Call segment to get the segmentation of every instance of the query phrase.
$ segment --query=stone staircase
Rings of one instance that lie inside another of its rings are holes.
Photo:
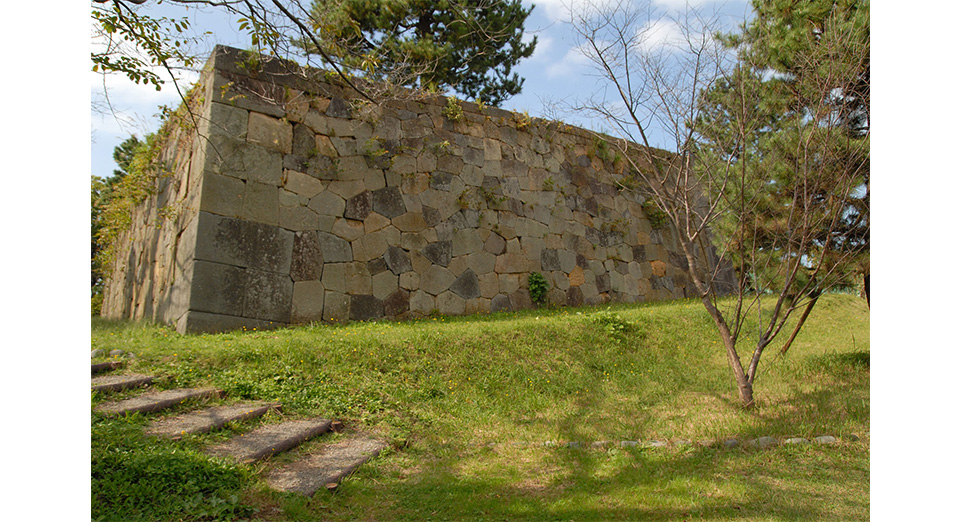
[[[265,481],[276,490],[311,496],[320,489],[335,489],[340,482],[362,464],[379,454],[387,446],[384,441],[358,434],[348,434],[335,443],[322,445],[320,449],[301,456],[294,462],[265,470]],[[224,399],[224,393],[213,388],[186,388],[157,391],[149,389],[157,377],[147,375],[110,373],[123,368],[123,362],[114,361],[106,363],[92,364],[91,390],[103,393],[112,393],[139,388],[143,392],[126,399],[101,402],[94,411],[103,416],[123,416],[135,413],[149,414],[201,399]],[[296,447],[307,441],[331,432],[343,432],[342,422],[325,418],[289,420],[275,424],[267,424],[235,436],[223,443],[206,448],[207,454],[233,459],[244,464],[251,464]],[[188,434],[204,433],[219,429],[233,421],[243,422],[258,418],[271,411],[279,411],[282,405],[274,402],[247,401],[189,410],[181,414],[154,420],[145,428],[145,434],[176,441]]]

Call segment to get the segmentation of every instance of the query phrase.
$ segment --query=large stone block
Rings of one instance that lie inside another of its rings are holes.
[[[241,218],[269,225],[279,225],[279,190],[277,186],[253,181],[247,181],[245,188],[241,214]]]
[[[371,295],[350,295],[349,316],[351,320],[372,320],[384,317],[384,305],[382,301]]]
[[[396,246],[390,246],[384,255],[384,259],[388,268],[394,273],[398,275],[412,270],[413,268],[409,255],[401,248]]]
[[[434,264],[429,267],[425,272],[421,274],[421,289],[432,295],[438,295],[449,288],[456,278],[449,270],[441,266]]]
[[[333,216],[345,216],[345,200],[340,196],[329,191],[324,191],[311,198],[308,207],[316,212],[320,215]]]
[[[296,282],[300,281],[317,280],[321,280],[324,263],[324,260],[320,243],[316,232],[297,232],[294,237],[290,274],[291,278]]]
[[[397,187],[386,187],[372,192],[372,209],[376,212],[390,219],[395,218],[403,214],[407,211],[400,191]]]
[[[198,130],[201,135],[208,136],[220,135],[234,139],[245,140],[247,131],[248,117],[248,110],[220,103],[211,102],[201,119]]]
[[[293,282],[288,275],[251,269],[247,269],[245,275],[244,302],[244,316],[270,321],[286,323],[290,322],[290,317],[293,287]]]
[[[439,241],[428,244],[421,252],[423,256],[433,263],[444,267],[448,266],[452,258],[452,241]]]
[[[449,286],[451,291],[465,300],[477,298],[481,295],[478,276],[473,270],[467,269]]]
[[[327,263],[344,263],[353,261],[353,252],[350,243],[330,233],[324,232],[318,232],[317,234],[324,261]]]
[[[286,170],[284,173],[284,182],[283,187],[288,190],[298,195],[308,198],[313,198],[324,191],[324,184],[320,181],[313,177],[295,170]]]
[[[389,317],[394,317],[401,316],[410,310],[410,292],[402,289],[398,289],[385,299],[383,303],[384,309],[384,314]]]
[[[446,291],[438,295],[436,300],[438,309],[441,314],[448,315],[463,315],[465,310],[466,301],[461,297],[450,291]]]
[[[196,252],[197,259],[227,264],[247,268],[252,268],[285,274],[289,274],[292,260],[294,233],[280,228],[234,218],[218,216],[200,211],[198,226],[198,238]]]
[[[208,171],[244,180],[254,181],[277,186],[281,184],[283,169],[283,154],[248,142],[213,136],[209,140],[206,150],[204,169]]]
[[[319,281],[301,281],[294,283],[293,288],[292,301],[291,322],[302,323],[322,320],[323,306],[325,290]]]
[[[455,257],[481,251],[483,247],[483,242],[480,237],[479,231],[475,228],[459,228],[453,232],[452,248],[451,253],[453,257]]]
[[[189,309],[196,311],[235,316],[242,316],[244,311],[246,270],[233,266],[201,260],[194,260]]]
[[[203,175],[200,204],[200,210],[228,217],[239,217],[242,211],[245,183],[239,179],[208,172]]]
[[[249,142],[255,143],[270,149],[284,154],[288,154],[292,152],[293,130],[292,125],[279,119],[256,112],[250,112],[246,137]]]
[[[332,322],[346,322],[350,317],[350,298],[347,294],[326,290],[324,297],[323,319]]]
[[[358,220],[362,221],[369,215],[372,207],[372,199],[370,191],[365,191],[347,200],[343,213],[344,218]]]

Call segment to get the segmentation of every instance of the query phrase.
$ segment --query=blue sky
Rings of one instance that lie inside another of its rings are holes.
[[[503,108],[545,117],[553,115],[549,105],[587,97],[601,88],[587,59],[577,51],[575,37],[566,23],[568,6],[581,7],[590,0],[523,0],[525,6],[536,5],[525,26],[528,39],[537,36],[538,44],[534,54],[521,62],[515,70],[525,79],[523,91],[503,104]],[[178,105],[177,91],[170,86],[157,93],[153,87],[134,84],[124,77],[105,77],[91,72],[89,76],[92,100],[101,101],[105,81],[112,106],[116,114],[91,111],[91,174],[109,176],[116,167],[112,158],[113,148],[133,133],[141,137],[159,127],[158,105]],[[195,47],[199,54],[207,55],[217,43],[243,48],[249,48],[249,41],[245,35],[237,32],[235,18],[213,9],[184,9],[163,4],[143,11],[174,18],[189,16],[194,30],[214,32]],[[689,4],[706,11],[720,10],[730,29],[750,13],[749,1],[743,0],[729,0],[722,2],[707,0],[690,0]],[[688,0],[651,0],[654,6],[667,12],[683,9]],[[563,120],[570,124],[589,127],[598,125],[578,116],[564,115]],[[666,21],[657,33],[668,39],[673,29]],[[184,73],[184,84],[196,80],[196,74]],[[607,0],[593,0],[600,5]]]

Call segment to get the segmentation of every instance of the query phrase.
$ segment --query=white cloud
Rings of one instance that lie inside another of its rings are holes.
[[[645,51],[655,50],[665,46],[672,47],[681,45],[686,41],[681,27],[675,22],[671,20],[661,19],[651,21],[639,28],[637,34],[638,46]]]
[[[555,78],[575,73],[577,69],[590,63],[589,57],[579,47],[571,47],[560,60],[550,65],[546,69],[546,74],[548,78]]]
[[[537,35],[537,44],[533,54],[529,58],[530,61],[544,61],[550,52],[555,42],[554,38],[541,34]],[[530,33],[524,33],[523,42],[528,43],[532,40],[534,35]]]

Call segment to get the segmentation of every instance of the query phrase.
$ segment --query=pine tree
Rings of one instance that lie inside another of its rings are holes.
[[[311,11],[318,41],[344,65],[375,80],[386,81],[438,91],[450,88],[468,98],[496,106],[521,91],[523,79],[511,69],[523,58],[531,56],[536,45],[536,37],[526,44],[522,41],[525,21],[532,9],[525,9],[519,0],[314,0]],[[317,52],[311,45],[304,44],[307,52]]]

